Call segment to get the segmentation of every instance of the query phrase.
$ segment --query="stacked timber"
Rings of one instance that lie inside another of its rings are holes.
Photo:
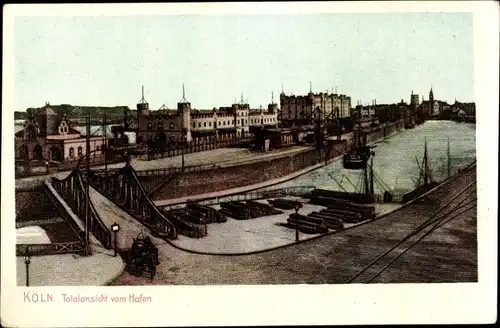
[[[345,222],[353,223],[362,221],[367,220],[371,220],[375,218],[375,207],[373,206],[356,204],[340,199],[333,198],[320,196],[318,196],[311,199],[311,203],[327,207],[327,209],[322,211],[341,217]]]
[[[226,202],[228,203],[223,203],[222,202],[220,211],[218,212],[226,216],[228,216],[238,220],[246,220],[250,218],[250,214],[249,209],[247,209],[243,203],[239,202]]]
[[[325,223],[325,220],[309,216],[302,215],[294,213],[289,216],[286,223],[282,224],[282,225],[292,229],[297,229],[301,232],[309,234],[324,233],[328,232],[328,228]]]
[[[319,219],[324,221],[326,226],[330,229],[335,230],[342,230],[344,227],[344,223],[341,218],[341,217],[323,212],[316,212],[318,211],[308,214],[308,217]]]
[[[220,213],[238,220],[245,220],[259,217],[272,215],[281,214],[282,212],[273,208],[272,206],[265,204],[253,201],[247,201],[246,203],[238,202],[232,202],[222,203],[219,212]]]
[[[280,198],[276,198],[278,199],[271,199],[267,201],[276,208],[288,210],[286,209],[295,209],[296,206],[299,205],[299,207],[302,207],[302,203],[298,201]]]
[[[341,200],[348,201],[354,203],[361,204],[365,204],[370,202],[370,198],[365,195],[366,194],[352,193],[320,189],[316,189],[312,191],[310,198],[312,203],[317,204],[316,201],[323,201],[331,199],[335,199],[341,201]]]
[[[262,203],[251,200],[250,200],[246,202],[246,206],[250,208],[250,214],[252,218],[282,214],[283,212],[279,210],[276,210],[274,207],[267,204]]]
[[[194,238],[199,238],[203,237],[207,235],[207,230],[206,226],[198,223],[196,217],[192,215],[184,209],[175,209],[168,211],[164,212],[165,216],[172,221],[175,225],[179,233],[186,236]]]
[[[205,223],[220,223],[228,221],[224,214],[221,213],[211,207],[193,203],[190,204],[187,204],[187,209],[191,216],[193,216],[195,221],[200,224]]]

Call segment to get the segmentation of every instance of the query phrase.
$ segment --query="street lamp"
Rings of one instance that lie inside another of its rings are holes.
[[[295,207],[296,217],[296,242],[299,241],[299,219],[298,214],[300,207],[301,206],[297,203]]]
[[[31,262],[31,256],[29,251],[29,247],[26,247],[26,251],[25,253],[24,260],[26,267],[26,285],[28,288],[29,284],[29,266]]]
[[[113,223],[115,224],[112,224],[111,228],[114,234],[114,257],[118,256],[117,255],[117,233],[120,229],[120,227],[117,223]]]

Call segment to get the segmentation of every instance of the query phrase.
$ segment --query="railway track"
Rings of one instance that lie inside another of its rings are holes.
[[[349,279],[346,283],[371,283],[381,274],[401,257],[427,236],[445,224],[462,214],[473,209],[477,206],[476,182],[475,177],[472,181],[468,181],[467,176],[470,172],[465,173],[467,185],[463,188],[449,200],[428,216],[417,226],[413,230],[382,254]],[[428,196],[434,199],[450,188],[445,187],[438,193]]]

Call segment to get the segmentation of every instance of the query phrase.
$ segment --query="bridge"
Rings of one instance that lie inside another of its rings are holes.
[[[19,245],[17,252],[19,256],[27,252],[27,246],[31,255],[43,255],[69,253],[82,253],[90,256],[92,252],[90,244],[97,243],[108,249],[113,249],[114,243],[111,227],[116,222],[127,225],[131,222],[121,222],[123,217],[132,218],[135,222],[130,228],[135,234],[144,230],[157,237],[170,240],[177,239],[179,233],[194,238],[200,238],[207,235],[207,226],[201,222],[199,224],[183,221],[173,214],[164,211],[158,208],[149,196],[154,191],[174,179],[174,172],[165,171],[163,175],[154,180],[142,182],[138,178],[142,173],[135,170],[127,160],[122,168],[107,171],[101,170],[85,170],[78,166],[64,179],[53,177],[51,181],[45,181],[43,193],[56,205],[56,210],[70,226],[73,237],[72,242],[56,243],[45,245]],[[126,241],[120,240],[119,244],[125,246]]]

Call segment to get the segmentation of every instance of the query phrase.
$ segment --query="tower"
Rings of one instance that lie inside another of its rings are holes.
[[[136,107],[137,109],[138,116],[148,116],[149,114],[149,105],[146,101],[144,97],[144,86],[142,86],[142,96],[140,101],[139,102]]]
[[[429,103],[428,114],[431,115],[433,111],[434,101],[434,97],[432,85],[431,84],[431,88],[429,94]]]
[[[268,112],[273,113],[277,113],[278,109],[278,105],[274,102],[274,92],[272,92],[271,98],[271,102],[268,106]]]
[[[418,94],[414,94],[412,89],[411,99],[410,104],[411,104],[411,108],[413,115],[417,114],[417,110],[419,105],[419,96]]]
[[[187,101],[185,97],[185,88],[183,83],[182,88],[182,98],[178,104],[177,105],[178,113],[181,118],[182,130],[187,142],[189,142],[192,140],[191,133],[191,124],[190,120],[191,116],[190,110],[191,112],[191,106],[190,102]]]

